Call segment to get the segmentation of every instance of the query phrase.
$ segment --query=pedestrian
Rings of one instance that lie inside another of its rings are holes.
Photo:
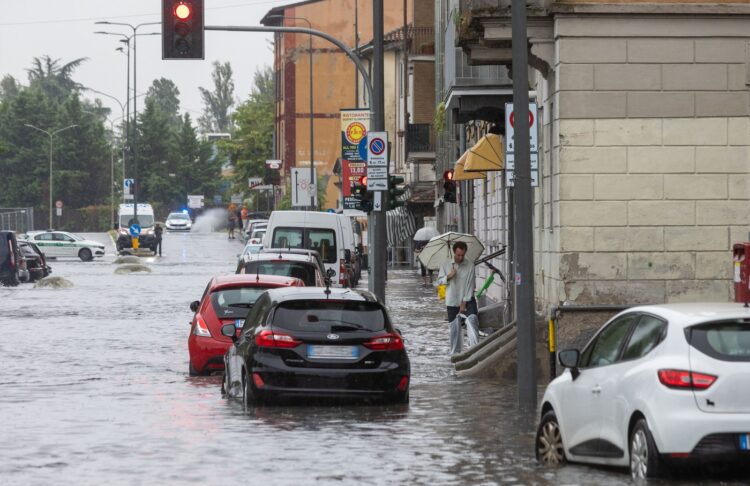
[[[163,229],[161,225],[157,223],[155,226],[154,231],[157,251],[155,253],[159,252],[158,253],[159,256],[162,256],[162,241]]]
[[[242,228],[247,228],[248,213],[247,206],[246,204],[242,206],[241,213]]]
[[[477,304],[474,296],[475,278],[474,264],[464,259],[467,249],[466,243],[459,241],[453,245],[453,259],[446,262],[441,265],[437,283],[447,285],[445,299],[448,320],[450,324],[450,346],[451,354],[456,354],[462,352],[462,321],[465,321],[468,337],[469,347],[475,346],[479,342]]]
[[[427,269],[423,263],[418,259],[419,255],[428,242],[428,240],[417,240],[414,242],[415,250],[415,256],[420,267],[420,271],[423,282],[426,285],[431,284],[433,280],[433,269]]]
[[[244,222],[241,215],[241,210],[238,208],[236,211],[237,224],[241,234],[244,227],[245,227]]]
[[[229,211],[228,228],[228,238],[231,239],[235,239],[234,231],[237,223],[237,219],[236,212],[232,210]]]

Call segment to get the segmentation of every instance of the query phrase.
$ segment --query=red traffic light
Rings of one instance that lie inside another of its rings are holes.
[[[361,176],[359,180],[359,183],[364,186],[368,185],[367,184],[367,176]]]
[[[191,4],[184,2],[180,2],[175,6],[174,11],[174,16],[181,20],[187,20],[191,15],[192,11]]]
[[[443,179],[446,181],[452,181],[454,177],[454,171],[453,169],[449,169],[445,171],[443,175]]]

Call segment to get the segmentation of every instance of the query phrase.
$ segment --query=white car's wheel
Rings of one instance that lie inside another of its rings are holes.
[[[659,453],[645,419],[639,419],[631,432],[630,443],[630,465],[631,477],[636,480],[643,480],[658,477],[661,467],[661,462]]]
[[[544,414],[537,431],[536,438],[536,455],[537,461],[543,465],[550,466],[561,465],[566,463],[566,458],[563,446],[562,436],[560,430],[559,424],[554,411],[550,410]]]
[[[79,251],[78,255],[81,260],[85,262],[89,261],[93,259],[93,255],[91,251],[91,250],[84,248]]]

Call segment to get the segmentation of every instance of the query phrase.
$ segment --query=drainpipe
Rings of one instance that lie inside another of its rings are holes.
[[[564,312],[588,312],[623,311],[633,307],[648,304],[626,304],[624,305],[554,305],[550,306],[548,322],[549,328],[549,336],[548,340],[549,350],[549,361],[550,381],[556,377],[556,321]]]

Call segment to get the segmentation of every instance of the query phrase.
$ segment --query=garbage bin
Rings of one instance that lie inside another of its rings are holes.
[[[735,302],[746,302],[750,301],[750,290],[749,286],[750,278],[750,242],[736,243],[733,246],[734,282]]]

